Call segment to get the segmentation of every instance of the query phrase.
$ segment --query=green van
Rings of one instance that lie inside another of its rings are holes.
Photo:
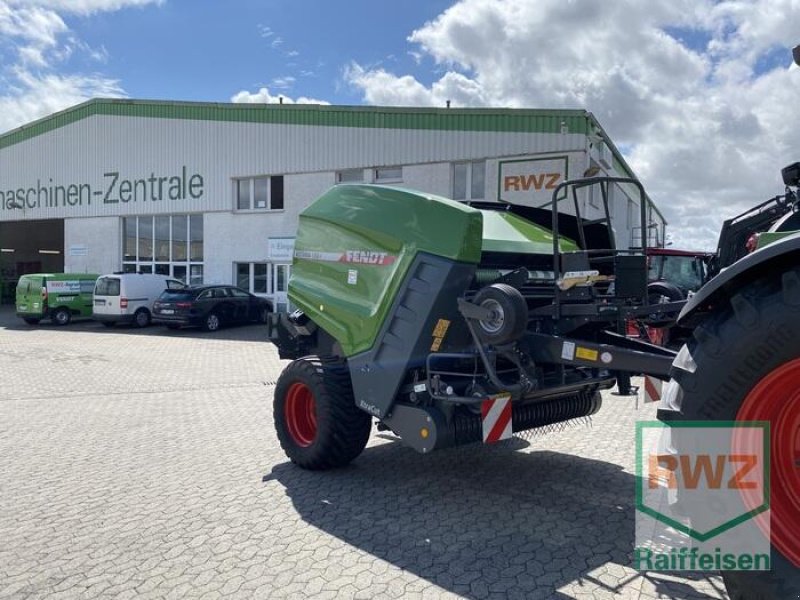
[[[29,274],[21,276],[16,288],[16,314],[30,325],[38,324],[40,320],[50,318],[55,325],[66,325],[75,317],[91,317],[94,285],[99,275],[93,274],[50,273],[52,274]]]

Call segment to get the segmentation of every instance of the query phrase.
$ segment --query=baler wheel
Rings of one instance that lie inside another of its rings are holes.
[[[358,408],[355,403],[349,372],[346,363],[324,361],[317,357],[312,356],[296,360],[289,364],[280,376],[275,388],[273,414],[278,439],[287,456],[300,467],[311,470],[321,470],[346,466],[362,452],[369,438],[372,420],[369,414]]]
[[[495,346],[512,342],[521,337],[527,328],[528,316],[528,309],[526,301],[519,290],[507,284],[496,283],[480,289],[472,302],[490,311],[491,315],[488,319],[478,321],[479,332],[485,341]]]

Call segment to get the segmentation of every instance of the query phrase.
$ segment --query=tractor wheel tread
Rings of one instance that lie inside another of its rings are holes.
[[[757,327],[759,323],[759,316],[758,312],[751,302],[741,294],[737,294],[731,298],[731,304],[736,320],[744,327],[748,329]]]
[[[790,271],[783,274],[782,281],[782,287],[784,303],[791,308],[796,309],[800,308],[800,278],[797,272],[793,271]]]
[[[780,365],[800,357],[800,321],[796,314],[800,283],[796,269],[781,273],[772,272],[743,286],[726,304],[720,303],[716,308],[694,332],[673,363],[670,375],[677,387],[674,400],[679,411],[675,416],[677,421],[733,421],[745,399],[756,384]],[[723,572],[723,578],[732,600],[749,600],[800,597],[800,571],[773,546],[771,572]],[[677,447],[692,446],[688,436],[683,443],[675,442]],[[703,512],[703,507],[690,506],[685,511]]]

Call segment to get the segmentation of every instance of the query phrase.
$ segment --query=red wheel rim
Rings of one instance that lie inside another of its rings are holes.
[[[308,386],[300,382],[294,382],[289,388],[286,399],[284,410],[288,431],[295,444],[302,447],[308,447],[314,442],[317,432],[316,407],[313,394]]]
[[[800,359],[795,359],[777,368],[764,377],[747,396],[737,415],[738,421],[770,421],[770,477],[771,543],[791,562],[800,568],[800,537],[797,532],[800,528]]]

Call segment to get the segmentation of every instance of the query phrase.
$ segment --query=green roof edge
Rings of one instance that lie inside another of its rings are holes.
[[[105,115],[186,120],[199,120],[372,128],[391,128],[441,130],[559,133],[563,122],[571,133],[586,133],[588,129],[587,111],[578,109],[551,110],[539,109],[394,107],[299,104],[274,104],[218,103],[116,99],[91,99],[0,135],[0,149],[13,145],[95,115]]]

